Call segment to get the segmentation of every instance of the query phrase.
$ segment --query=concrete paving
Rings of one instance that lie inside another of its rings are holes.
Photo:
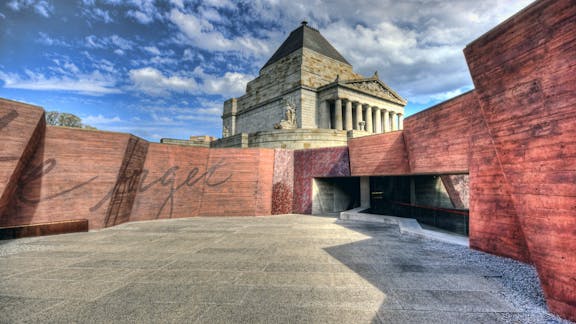
[[[457,246],[400,233],[398,224],[341,221],[334,218],[299,215],[281,215],[268,217],[196,218],[129,223],[98,231],[0,242],[0,323],[234,323],[491,323],[495,322],[530,323],[562,322],[545,311],[534,272],[529,266]],[[519,269],[524,277],[522,281],[533,294],[527,294],[513,283]]]

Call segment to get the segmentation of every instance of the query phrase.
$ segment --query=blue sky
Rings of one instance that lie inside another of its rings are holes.
[[[268,0],[242,1],[214,0],[204,1],[160,0],[84,0],[80,1],[10,0],[0,2],[0,97],[36,104],[49,111],[54,110],[76,114],[86,123],[103,130],[127,132],[155,142],[164,137],[179,138],[205,134],[219,137],[221,133],[221,110],[223,100],[243,94],[247,82],[257,76],[258,71],[292,30],[304,20],[320,31],[361,74],[370,76],[377,70],[381,79],[409,101],[406,111],[409,115],[473,88],[462,50],[466,45],[531,2],[524,0],[414,0],[402,1],[382,0],[348,1],[293,0],[289,1]]]

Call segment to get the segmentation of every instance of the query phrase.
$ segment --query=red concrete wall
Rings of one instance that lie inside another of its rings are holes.
[[[497,153],[481,115],[477,111],[475,121],[469,126],[472,130],[470,160],[470,204],[469,208],[470,214],[470,226],[469,231],[470,247],[495,254],[516,259],[527,263],[531,263],[524,236],[519,224],[518,213],[512,200],[509,188],[506,184],[506,178],[499,165]]]
[[[293,213],[299,213],[310,214],[312,211],[312,182],[314,177],[331,177],[350,176],[350,163],[348,149],[347,147],[335,147],[331,148],[327,148],[300,150],[294,151],[294,182]]]
[[[547,0],[538,2],[472,43],[464,50],[476,88],[480,108],[479,112],[483,123],[475,126],[475,134],[485,134],[480,140],[481,148],[474,151],[474,168],[479,176],[498,178],[497,184],[479,178],[473,185],[475,192],[493,193],[491,199],[511,211],[505,215],[491,214],[485,201],[475,198],[474,217],[483,219],[487,223],[505,221],[510,224],[498,235],[523,237],[527,249],[525,255],[536,266],[550,309],[564,317],[576,321],[576,184],[575,180],[576,150],[576,50],[576,6],[573,0]],[[484,245],[478,242],[490,240],[495,235],[494,226],[488,232],[476,232],[477,246],[488,252],[499,251],[498,247]],[[513,210],[516,214],[516,219],[506,220]],[[518,233],[509,233],[512,226],[519,227]]]
[[[434,174],[448,174],[467,173],[469,164],[469,145],[471,116],[477,108],[477,103],[474,91],[467,93],[407,118],[404,123],[404,130],[382,134],[350,139],[349,143],[351,171],[353,176],[385,175]]]
[[[78,219],[89,219],[91,229],[104,227],[109,204],[120,172],[131,135],[125,134],[81,130],[56,127],[46,127],[46,133],[34,155],[32,160],[17,183],[17,189],[14,197],[15,202],[3,217],[0,226],[20,225]]]
[[[28,105],[0,98],[0,223],[3,223],[2,217],[12,200],[16,189],[16,184],[25,167],[29,162],[40,141],[44,135],[45,125],[44,112],[42,108]]]
[[[270,215],[272,207],[272,183],[274,152],[268,149],[213,149],[172,145],[150,144],[141,182],[130,220],[147,220],[165,218],[176,218],[196,216],[231,216]]]
[[[148,152],[137,187],[138,194],[135,200],[130,220],[150,220],[168,218],[177,218],[195,216],[199,215],[204,187],[207,176],[207,164],[209,156],[209,149],[183,146],[151,143],[148,148]],[[218,168],[213,173],[217,175],[228,171]]]
[[[287,214],[292,213],[294,190],[294,151],[286,149],[276,149],[275,152],[273,189],[272,214]]]
[[[404,175],[410,173],[410,166],[408,162],[408,155],[404,139],[404,134],[400,131],[357,138],[349,139],[350,162],[351,174],[355,176],[384,175]]]
[[[404,123],[404,136],[408,153],[410,169],[410,173],[414,174],[439,173],[468,173],[469,143],[471,114],[478,108],[474,91],[464,94],[407,118]]]
[[[18,178],[12,182],[14,189],[7,199],[10,203],[0,218],[0,227],[63,221],[87,218],[91,229],[107,227],[128,221],[178,217],[206,216],[267,215],[272,214],[272,188],[275,153],[273,149],[211,149],[172,145],[152,144],[129,134],[83,130],[57,127],[47,127],[44,136],[35,148],[30,162]],[[25,144],[13,145],[1,153],[16,156],[26,150]],[[22,135],[28,128],[23,127]]]
[[[210,155],[207,166],[208,171],[218,167],[210,179],[205,184],[200,214],[204,216],[247,216],[270,215],[272,210],[272,190],[274,159],[274,149],[210,149]]]

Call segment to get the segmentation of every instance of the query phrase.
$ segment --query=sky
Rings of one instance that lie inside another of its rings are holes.
[[[0,97],[41,106],[47,111],[67,112],[79,116],[83,122],[102,130],[127,132],[157,143],[161,137],[185,139],[192,135],[221,136],[221,116],[223,100],[244,95],[246,83],[256,77],[263,65],[286,38],[304,20],[319,31],[352,65],[357,72],[369,77],[377,70],[379,77],[409,102],[405,109],[407,116],[470,90],[473,86],[462,50],[466,45],[529,4],[532,0],[337,0],[333,1],[311,0],[215,0],[197,1],[175,0],[0,0]]]

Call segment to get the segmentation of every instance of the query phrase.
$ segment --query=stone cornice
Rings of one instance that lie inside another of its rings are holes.
[[[335,81],[333,82],[318,88],[316,92],[322,92],[334,88],[340,87],[365,95],[374,98],[390,102],[391,103],[403,106],[407,105],[407,101],[405,100],[379,80],[374,78],[370,78],[366,79],[362,79],[343,81]],[[365,82],[373,82],[382,86],[391,94],[387,95],[378,95],[375,93],[366,91],[358,87],[353,86],[352,84],[357,83],[362,83]]]

